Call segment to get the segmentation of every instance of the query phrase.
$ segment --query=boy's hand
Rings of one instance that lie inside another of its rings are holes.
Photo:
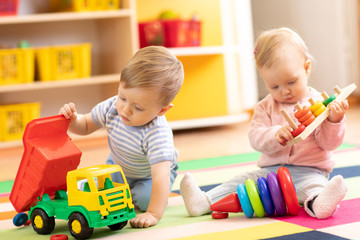
[[[293,130],[289,125],[285,125],[287,126],[284,126],[277,131],[276,136],[275,136],[277,141],[283,146],[285,146],[287,141],[289,141],[293,139],[293,137],[291,133]]]
[[[76,108],[74,103],[68,103],[70,104],[66,104],[59,110],[59,114],[61,114],[65,116],[65,118],[70,119],[72,120],[77,118],[77,114],[75,113],[77,113]]]
[[[130,225],[134,228],[145,228],[153,226],[157,224],[158,223],[158,219],[153,215],[149,212],[146,212],[138,215],[134,218],[130,220]]]
[[[347,101],[345,100],[340,102],[335,100],[328,105],[329,111],[329,115],[327,119],[331,122],[333,123],[337,123],[341,121],[343,118],[347,109],[348,109],[349,105]]]

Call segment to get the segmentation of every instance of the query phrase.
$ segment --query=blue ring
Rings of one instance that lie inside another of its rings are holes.
[[[250,218],[253,216],[254,212],[254,211],[251,205],[250,200],[247,193],[246,188],[244,184],[239,184],[237,187],[237,192],[240,203],[244,213],[246,217]]]
[[[264,207],[265,211],[268,216],[272,216],[275,212],[275,210],[273,202],[271,197],[269,188],[266,180],[264,177],[260,177],[257,181],[258,189],[260,197]]]

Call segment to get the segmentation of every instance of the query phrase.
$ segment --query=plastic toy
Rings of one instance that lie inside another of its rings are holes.
[[[308,108],[316,117],[312,120],[310,124],[308,124],[299,120],[301,122],[307,127],[301,133],[294,137],[291,141],[287,141],[286,144],[290,146],[297,143],[302,141],[308,137],[329,115],[329,108],[326,107],[330,102],[334,100],[343,101],[356,89],[356,85],[353,83],[342,89],[337,86],[334,87],[335,95],[330,95],[329,97],[327,93],[321,93],[325,101],[318,101],[316,102],[309,98],[309,101],[312,105]],[[297,113],[302,116],[305,113]],[[296,123],[294,127],[294,129],[297,129]],[[301,106],[296,108],[299,110],[298,108],[302,109]],[[290,125],[291,125],[288,119],[287,119]],[[288,118],[292,120],[291,117]]]
[[[21,212],[16,215],[15,216],[13,219],[13,224],[18,227],[24,225],[25,225],[28,220],[28,215],[26,213],[22,212]]]
[[[311,111],[305,106],[303,108],[299,105],[301,104],[296,104],[295,107],[298,111],[295,113],[295,117],[297,118],[299,122],[305,126],[307,126],[311,124],[315,119],[315,117]]]
[[[298,127],[296,124],[289,114],[283,109],[282,108],[281,113],[283,116],[288,122],[290,126],[294,129],[291,133],[293,136],[294,137],[295,137],[302,133],[305,129],[305,125],[304,124],[300,124]]]
[[[68,236],[64,234],[58,234],[56,235],[52,235],[50,238],[50,240],[68,240]]]
[[[251,218],[255,213],[257,217],[272,216],[276,213],[279,216],[284,216],[288,211],[290,215],[296,216],[299,212],[300,208],[293,183],[289,172],[287,168],[282,167],[278,169],[277,174],[273,173],[269,173],[266,180],[264,177],[259,178],[256,185],[254,180],[248,179],[245,184],[239,184],[237,187],[237,193],[233,193],[213,204],[210,207],[213,212],[211,216],[215,219],[228,218],[228,212],[238,213],[237,212],[243,211],[246,217]]]
[[[91,236],[94,228],[107,226],[113,230],[120,230],[126,225],[128,220],[135,217],[135,213],[129,186],[122,170],[119,165],[102,165],[84,168],[76,169],[80,161],[81,152],[72,142],[66,131],[70,121],[60,115],[36,119],[28,123],[23,136],[24,152],[10,196],[10,200],[17,212],[29,211],[29,216],[33,229],[40,234],[48,234],[52,232],[55,226],[55,218],[67,220],[70,233],[77,239],[85,239]],[[119,172],[123,178],[122,182],[112,182],[111,173]],[[78,181],[85,182],[83,190],[78,188]]]

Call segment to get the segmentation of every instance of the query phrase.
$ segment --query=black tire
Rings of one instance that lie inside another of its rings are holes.
[[[90,238],[93,233],[94,228],[90,228],[87,219],[81,213],[77,212],[70,214],[70,216],[68,222],[68,227],[71,234],[74,238],[79,239],[85,239]],[[77,228],[79,229],[75,229],[75,227]]]
[[[108,227],[112,230],[120,230],[126,226],[128,222],[129,221],[123,221],[125,222],[116,223],[118,224],[109,225]]]
[[[49,234],[54,230],[55,224],[55,218],[53,217],[49,217],[45,211],[39,208],[37,208],[33,210],[31,214],[31,221],[33,229],[39,234],[44,234],[42,235]]]

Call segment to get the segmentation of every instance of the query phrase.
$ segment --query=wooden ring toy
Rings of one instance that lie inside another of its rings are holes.
[[[328,97],[330,98],[325,99],[322,103],[326,106],[334,100],[336,99],[336,96],[333,94]]]
[[[294,138],[295,137],[302,133],[305,129],[306,128],[304,124],[299,125],[296,129],[294,129],[291,133]]]
[[[261,200],[254,180],[252,179],[248,179],[245,184],[247,193],[249,197],[251,204],[257,217],[264,217],[265,213],[265,211]]]
[[[285,200],[289,213],[294,216],[298,214],[300,210],[300,206],[297,197],[293,182],[290,174],[288,169],[284,167],[282,167],[278,169],[277,173],[280,185],[282,192],[284,195]]]
[[[320,115],[324,110],[325,112],[326,107],[324,105],[321,101],[317,101],[316,103],[309,107],[309,108],[313,113],[316,117]]]
[[[250,200],[247,193],[246,188],[244,184],[239,184],[237,187],[237,192],[241,206],[246,217],[250,218],[253,216],[254,212],[254,211],[251,205]]]
[[[309,113],[309,110],[311,114],[311,111],[305,106],[300,110],[299,110],[296,112],[295,112],[294,116],[298,119],[300,120],[302,118],[307,114]]]
[[[276,212],[278,216],[282,216],[286,215],[287,209],[286,211],[286,206],[284,197],[280,187],[278,179],[276,173],[275,173],[272,172],[267,175],[267,180],[270,192],[274,205]]]
[[[260,177],[257,181],[258,189],[261,200],[265,211],[268,216],[272,216],[275,212],[275,210],[273,202],[271,197],[269,188],[266,180],[264,177]]]

